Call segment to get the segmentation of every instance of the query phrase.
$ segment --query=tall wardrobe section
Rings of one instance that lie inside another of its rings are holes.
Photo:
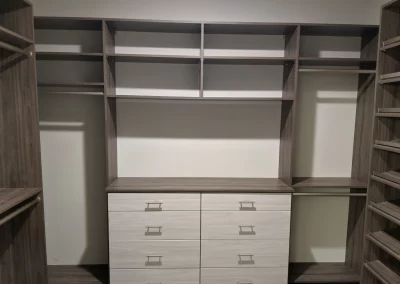
[[[45,237],[44,226],[40,145],[38,123],[36,77],[32,5],[29,1],[19,0],[15,1],[1,1],[0,6],[0,131],[0,283],[32,283],[40,284],[47,283]]]
[[[400,172],[400,145],[399,140],[400,130],[399,126],[400,110],[400,91],[399,87],[400,77],[400,25],[400,1],[392,1],[382,7],[381,14],[381,21],[377,75],[379,79],[376,89],[374,111],[373,115],[374,127],[372,139],[371,163],[367,203],[368,209],[365,232],[363,283],[369,284],[382,283],[400,283]]]

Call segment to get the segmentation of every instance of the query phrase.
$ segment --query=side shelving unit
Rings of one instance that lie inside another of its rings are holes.
[[[367,202],[368,210],[365,226],[364,265],[362,280],[362,284],[373,284],[378,283],[393,284],[400,283],[400,267],[399,263],[400,241],[400,175],[398,171],[400,167],[399,150],[399,143],[400,93],[399,83],[400,79],[400,57],[399,40],[400,30],[399,26],[400,20],[400,1],[394,0],[382,6],[377,75],[379,79],[376,89],[374,110],[374,129],[372,138],[373,144],[371,152],[371,163]]]

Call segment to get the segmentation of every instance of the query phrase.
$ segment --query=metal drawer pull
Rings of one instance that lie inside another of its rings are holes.
[[[239,201],[240,206],[240,210],[242,210],[255,211],[256,209],[255,205],[255,201]]]
[[[145,211],[162,211],[162,206],[163,202],[153,201],[155,202],[146,202],[147,206],[145,209]],[[152,207],[152,205],[157,205],[159,206]]]
[[[238,254],[239,259],[238,263],[241,264],[253,264],[255,263],[253,258],[254,256],[255,255],[249,253],[247,254]]]
[[[163,255],[159,255],[155,254],[157,255],[147,255],[147,261],[145,263],[146,266],[161,266],[162,264],[162,259]],[[154,259],[156,260],[153,260]]]
[[[162,226],[145,226],[146,230],[145,235],[162,235]]]
[[[255,235],[256,233],[254,229],[256,227],[253,225],[239,225],[239,235]],[[243,230],[243,228],[248,229],[250,230]]]

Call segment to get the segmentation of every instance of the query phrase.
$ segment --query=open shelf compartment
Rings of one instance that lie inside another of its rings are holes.
[[[20,204],[34,196],[39,194],[42,190],[41,188],[0,188],[0,215],[5,212]]]
[[[368,262],[364,264],[364,267],[371,273],[379,280],[383,283],[386,284],[395,284],[400,283],[400,276],[393,271],[379,260],[375,260],[375,261]]]
[[[290,263],[289,268],[289,279],[288,283],[360,283],[360,277],[358,273],[353,269],[344,263]]]

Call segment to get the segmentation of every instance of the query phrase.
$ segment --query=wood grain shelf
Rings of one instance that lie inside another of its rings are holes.
[[[360,278],[357,272],[344,263],[290,263],[289,268],[289,283],[359,283]]]
[[[285,98],[270,98],[248,97],[250,98],[242,97],[190,97],[168,96],[147,96],[127,95],[107,95],[108,98],[113,98],[139,100],[178,100],[199,101],[203,101],[207,102],[207,101],[230,102],[258,102],[279,101],[293,101],[293,99]]]
[[[332,24],[303,24],[301,30],[301,35],[316,36],[342,36],[359,37],[364,35],[368,33],[378,33],[379,28],[377,26],[369,25],[354,25]]]
[[[381,75],[379,78],[380,78],[379,83],[382,84],[392,84],[399,83],[400,81],[400,72],[393,72],[395,73],[390,73]]]
[[[291,32],[296,28],[296,24],[284,24],[262,23],[248,23],[242,22],[244,23],[205,23],[204,30],[204,34],[235,34],[258,35],[286,35]]]
[[[165,33],[182,33],[201,34],[201,23],[191,22],[162,21],[156,20],[126,20],[122,19],[114,20],[106,20],[108,26],[112,29],[116,31],[146,32]]]
[[[41,92],[41,94],[56,95],[76,95],[93,96],[99,96],[103,97],[104,95],[104,93],[102,92],[94,92],[76,91],[48,91],[46,92]]]
[[[396,118],[400,117],[400,108],[379,108],[377,113],[376,114],[377,117],[389,117]]]
[[[39,16],[34,17],[34,29],[61,30],[93,30],[102,31],[102,19],[93,19],[73,18],[53,17]]]
[[[109,282],[108,271],[108,265],[97,265],[75,266],[70,266],[48,265],[48,284],[105,284]]]
[[[367,239],[369,240],[382,249],[391,255],[398,260],[400,260],[400,241],[391,236],[385,232],[383,231],[379,231],[377,232],[372,232],[367,235]]]
[[[277,178],[145,178],[119,177],[110,185],[106,187],[106,191],[110,193],[121,192],[255,192],[275,192],[290,193],[294,190]]]
[[[400,154],[400,139],[396,139],[396,140],[387,141],[381,140],[376,140],[374,146],[372,146],[376,149],[383,150]]]
[[[17,206],[28,199],[40,193],[43,190],[40,188],[0,188],[0,215],[5,212],[16,206]]]
[[[83,53],[61,52],[43,52],[37,51],[36,54],[36,59],[39,60],[59,60],[80,61],[102,61],[103,59],[103,54],[101,53]]]
[[[392,187],[398,189],[400,189],[400,173],[397,171],[390,171],[386,172],[380,173],[375,173],[370,177],[374,180]]]
[[[100,82],[77,82],[65,83],[61,83],[39,82],[38,85],[40,87],[100,87],[104,86],[104,83]]]
[[[376,72],[375,70],[371,70],[351,69],[344,69],[324,68],[301,68],[300,67],[299,72],[308,72],[319,73],[317,72],[326,73],[335,73],[354,74],[376,74]]]
[[[302,69],[306,69],[302,66],[325,66],[323,67],[329,66],[336,67],[340,66],[345,67],[358,67],[362,66],[369,67],[366,69],[372,69],[370,70],[375,71],[376,60],[371,60],[356,58],[332,58],[310,57],[300,57],[299,60],[300,68]]]
[[[398,225],[400,225],[400,212],[399,201],[383,201],[385,202],[376,203],[372,202],[368,207],[370,210],[383,217],[393,222]]]
[[[353,178],[329,177],[293,177],[293,188],[367,188],[367,183],[358,180]]]
[[[26,37],[20,35],[2,26],[0,26],[0,41],[4,42],[8,44],[23,48],[32,44],[34,44],[32,40]]]
[[[107,57],[112,59],[118,62],[126,62],[149,63],[166,63],[187,64],[200,64],[200,56],[172,55],[165,55],[143,54],[107,54]]]
[[[383,41],[382,45],[381,50],[384,51],[400,46],[400,36],[399,36]]]
[[[380,281],[384,284],[399,284],[400,282],[400,276],[398,275],[380,261],[378,260],[374,260],[376,261],[369,262],[364,264],[364,267],[371,273]]]
[[[204,56],[204,64],[208,64],[229,65],[275,65],[294,64],[296,58],[292,57],[249,57],[229,56]]]
[[[374,144],[373,147],[375,149],[382,150],[386,151],[400,154],[400,148],[396,147],[392,147],[379,144]]]

